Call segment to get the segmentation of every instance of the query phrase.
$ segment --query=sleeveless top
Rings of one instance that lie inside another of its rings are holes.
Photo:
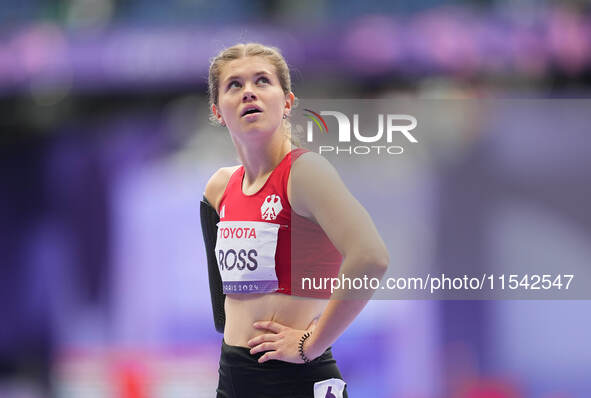
[[[322,298],[330,298],[330,283],[324,278],[336,278],[342,261],[342,257],[319,225],[293,211],[288,200],[287,191],[287,184],[292,162],[308,150],[297,148],[288,153],[271,173],[265,183],[255,194],[247,195],[242,192],[244,169],[242,165],[232,174],[220,201],[218,231],[216,246],[216,255],[225,294],[252,293],[267,293],[276,292],[291,295]]]

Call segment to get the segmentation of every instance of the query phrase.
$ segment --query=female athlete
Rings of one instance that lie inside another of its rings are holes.
[[[332,356],[330,347],[365,306],[374,291],[356,292],[353,300],[344,286],[335,290],[304,288],[301,279],[312,276],[319,279],[343,276],[350,278],[381,278],[386,270],[389,259],[385,246],[368,214],[347,189],[330,163],[318,154],[300,148],[292,149],[289,119],[295,101],[287,64],[276,48],[250,43],[235,45],[220,52],[211,62],[209,73],[209,99],[213,119],[228,130],[242,165],[218,169],[207,183],[201,209],[202,227],[207,250],[210,288],[216,328],[223,333],[217,397],[347,397],[346,385]]]

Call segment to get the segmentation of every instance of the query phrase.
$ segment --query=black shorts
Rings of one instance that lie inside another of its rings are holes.
[[[258,363],[258,359],[265,353],[263,352],[251,355],[248,348],[228,345],[222,341],[221,355],[219,365],[219,379],[217,391],[217,398],[303,398],[314,398],[314,383],[332,378],[343,379],[332,355],[330,346],[320,357],[307,364],[295,364],[277,360],[270,360],[264,363]],[[342,398],[347,398],[346,386]]]

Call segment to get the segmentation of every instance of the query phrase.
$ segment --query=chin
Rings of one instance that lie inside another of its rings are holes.
[[[250,139],[255,137],[259,137],[263,138],[268,136],[272,134],[272,130],[267,126],[257,123],[253,123],[248,125],[244,126],[240,129],[240,133],[237,135],[248,135]]]

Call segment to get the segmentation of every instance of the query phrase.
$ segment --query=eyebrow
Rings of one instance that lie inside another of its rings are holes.
[[[238,79],[241,77],[236,75],[231,75],[224,80],[224,82],[227,82],[234,79]],[[254,74],[254,76],[264,75],[268,75],[268,76],[272,75],[268,72],[266,71],[259,71]]]

